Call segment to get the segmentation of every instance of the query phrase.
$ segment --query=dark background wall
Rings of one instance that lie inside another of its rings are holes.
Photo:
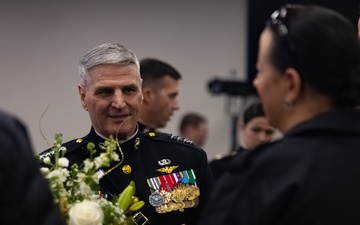
[[[247,54],[248,60],[248,66],[247,71],[249,84],[253,80],[256,75],[256,66],[258,47],[258,41],[260,34],[264,27],[266,20],[270,17],[271,13],[283,5],[289,3],[310,4],[314,4],[328,7],[333,9],[339,12],[349,19],[357,28],[358,14],[358,0],[248,0],[248,37],[247,35],[248,43],[248,50]]]

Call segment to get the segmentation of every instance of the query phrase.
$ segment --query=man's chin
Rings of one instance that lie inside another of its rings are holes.
[[[109,117],[110,120],[108,121],[111,123],[118,125],[124,124],[130,117]]]
[[[119,140],[123,140],[128,138],[133,135],[136,129],[135,127],[130,127],[125,124],[122,125],[118,127],[116,126],[112,129],[113,133],[112,131],[114,137],[118,137]]]

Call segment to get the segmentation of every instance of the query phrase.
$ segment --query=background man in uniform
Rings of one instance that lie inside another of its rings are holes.
[[[140,130],[143,131],[153,131],[158,128],[164,128],[169,121],[174,112],[179,109],[178,97],[179,89],[179,81],[181,78],[181,74],[173,67],[169,64],[160,60],[151,58],[146,58],[140,61],[140,73],[143,80],[142,87],[143,96],[144,98],[142,106],[140,110],[139,120]]]
[[[140,210],[141,214],[136,219],[138,224],[154,225],[163,224],[196,224],[201,209],[213,183],[212,175],[207,163],[207,157],[205,151],[176,136],[167,134],[151,132],[147,133],[139,132],[138,121],[139,112],[143,99],[141,88],[142,80],[140,76],[139,62],[135,55],[123,45],[110,43],[98,46],[86,53],[80,60],[80,74],[81,80],[78,86],[82,106],[89,114],[92,125],[90,133],[83,138],[74,140],[64,144],[67,149],[65,157],[69,158],[70,164],[75,163],[81,164],[83,160],[89,156],[86,146],[89,141],[94,143],[99,154],[104,141],[112,134],[118,139],[120,144],[121,160],[112,164],[109,168],[104,170],[104,175],[100,180],[101,192],[110,196],[121,193],[131,180],[135,181],[136,187],[136,197],[146,202],[144,207]],[[41,154],[51,156],[53,151],[49,150]]]

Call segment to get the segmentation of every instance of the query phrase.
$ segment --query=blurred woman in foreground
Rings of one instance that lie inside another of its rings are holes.
[[[264,224],[289,225],[307,224],[318,225],[340,225],[360,224],[360,113],[354,109],[360,102],[360,44],[355,27],[344,17],[333,11],[322,7],[294,5],[286,5],[273,13],[261,35],[257,65],[258,73],[254,83],[263,104],[264,110],[271,125],[280,130],[285,136],[279,141],[265,145],[244,157],[237,157],[230,163],[229,170],[216,185],[202,217],[201,224],[239,224],[246,225],[253,224],[260,225]]]

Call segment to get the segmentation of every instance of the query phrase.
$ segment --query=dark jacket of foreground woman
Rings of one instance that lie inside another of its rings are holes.
[[[309,225],[347,225],[360,224],[360,113],[354,110],[336,110],[320,115],[309,121],[300,124],[287,133],[283,139],[275,143],[266,145],[244,157],[238,157],[231,161],[228,172],[217,182],[200,221],[201,225],[209,224],[216,225],[230,224],[253,225]]]
[[[57,206],[54,204],[48,181],[46,181],[39,169],[26,129],[22,123],[16,118],[0,111],[0,149],[1,153],[0,162],[0,203],[1,207],[0,214],[0,224],[25,225],[59,225],[64,224]]]

